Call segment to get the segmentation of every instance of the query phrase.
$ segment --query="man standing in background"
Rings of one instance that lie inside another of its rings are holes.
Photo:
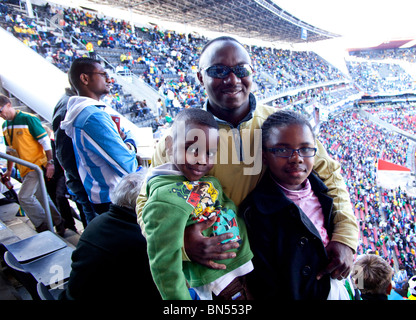
[[[121,180],[123,176],[136,171],[138,165],[134,148],[130,150],[123,140],[114,121],[108,113],[103,110],[107,106],[99,99],[110,92],[111,81],[109,76],[101,65],[99,61],[89,58],[81,58],[74,60],[69,71],[69,80],[79,94],[69,99],[67,112],[60,126],[72,140],[79,174],[87,193],[96,213],[100,214],[109,210],[110,204],[110,193]]]
[[[37,165],[46,171],[46,178],[52,178],[55,170],[53,156],[50,139],[40,120],[35,115],[17,110],[12,107],[10,99],[3,95],[0,95],[0,117],[6,120],[3,124],[3,132],[8,154]],[[22,178],[22,184],[18,195],[19,203],[35,227],[36,231],[40,232],[48,230],[48,226],[46,220],[45,208],[40,200],[42,196],[39,179],[37,172],[22,165],[16,164]],[[65,231],[64,222],[48,194],[47,196],[53,222],[59,235],[63,236]],[[8,160],[7,165],[7,169],[3,176],[7,179],[10,179],[11,174],[14,162]]]

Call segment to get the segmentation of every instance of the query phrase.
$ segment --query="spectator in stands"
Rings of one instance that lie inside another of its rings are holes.
[[[55,106],[53,114],[52,127],[55,136],[56,152],[56,156],[65,173],[66,181],[67,186],[75,196],[75,201],[80,204],[82,208],[81,213],[85,218],[84,228],[97,215],[94,211],[92,203],[89,201],[87,192],[86,192],[79,175],[72,141],[72,139],[59,127],[67,112],[67,106],[69,98],[77,95],[76,91],[73,87],[65,89],[65,93]]]
[[[141,114],[143,115],[147,115],[151,113],[151,109],[147,106],[147,103],[145,99],[141,101],[140,100]]]
[[[379,256],[372,254],[367,254],[358,257],[354,264],[352,275],[355,284],[361,292],[361,296],[363,300],[388,300],[388,296],[392,289],[392,282],[393,270],[385,260]]]
[[[242,145],[231,144],[223,147],[221,137],[217,159],[221,159],[209,173],[220,180],[225,192],[234,202],[238,206],[241,202],[256,185],[263,171],[261,155],[257,155],[249,164],[247,160],[254,147],[260,145],[260,127],[267,116],[273,113],[275,109],[256,104],[255,96],[251,94],[252,74],[251,60],[247,51],[238,41],[230,37],[221,37],[210,41],[204,48],[201,53],[199,65],[198,79],[207,91],[208,99],[204,108],[215,116],[220,124],[220,136],[224,134],[224,141],[228,141],[231,133],[239,135],[238,140]],[[337,278],[346,273],[352,267],[353,255],[357,245],[357,225],[352,211],[348,193],[342,178],[338,172],[339,164],[329,158],[319,141],[316,141],[318,150],[314,168],[327,185],[329,189],[328,194],[335,198],[335,225],[332,238],[327,247],[329,258],[329,263],[321,274],[330,273],[333,278]],[[201,228],[209,227],[209,223],[201,223],[187,227],[185,231],[184,246],[189,258],[193,261],[213,268],[223,268],[225,266],[212,261],[230,258],[234,254],[225,251],[235,247],[235,243],[218,245],[223,240],[222,236],[218,237],[206,238],[201,235]],[[151,164],[155,166],[168,162],[164,141],[160,140],[158,144]],[[236,148],[240,148],[236,153],[239,160],[238,164],[231,163],[231,157],[224,161],[220,154],[231,156]],[[137,210],[140,217],[141,207],[145,201],[145,197],[138,199],[138,205]],[[246,129],[251,135],[243,137],[237,127]]]
[[[127,56],[123,53],[121,53],[120,57],[120,61],[122,64],[126,64],[128,63]]]
[[[172,115],[175,116],[178,114],[181,109],[182,106],[181,105],[177,97],[178,96],[175,96],[172,102],[172,106],[171,111]]]
[[[60,295],[60,299],[67,300],[82,300],[89,301],[93,300],[110,301],[130,300],[139,301],[160,299],[160,295],[153,281],[148,262],[146,241],[141,232],[134,209],[136,200],[145,177],[145,171],[140,171],[124,176],[119,183],[111,193],[111,202],[110,209],[96,218],[90,223],[81,236],[76,249],[72,255],[72,268],[67,289]]]
[[[328,273],[318,279],[318,274],[328,263],[326,248],[331,239],[333,227],[332,211],[333,199],[325,193],[329,190],[318,177],[312,173],[316,151],[313,129],[308,120],[297,112],[281,110],[269,116],[262,126],[262,148],[263,160],[268,169],[254,190],[243,202],[239,209],[246,222],[251,247],[255,256],[253,260],[254,268],[249,285],[256,299],[297,300],[327,300],[331,287],[334,286],[336,291],[343,290],[344,299],[349,295],[341,282],[331,281]],[[350,269],[345,269],[339,276],[346,279]]]
[[[12,107],[11,102],[6,96],[0,94],[0,117],[4,119],[3,128],[3,136],[7,147],[6,152],[11,155],[36,165],[45,170],[45,174],[46,178],[52,178],[55,171],[51,143],[47,133],[43,127],[39,119],[35,115],[17,110]],[[33,224],[37,232],[45,231],[49,229],[47,223],[39,177],[37,172],[23,165],[17,163],[16,165],[22,178],[22,184],[18,194],[19,202],[21,206]],[[48,203],[52,217],[52,221],[59,235],[63,236],[65,232],[64,221],[49,196],[47,195]],[[7,170],[3,175],[6,180],[10,179],[14,162],[9,160],[7,162]]]
[[[395,283],[394,281],[395,287],[393,288],[403,296],[405,296],[405,292],[404,287],[407,283],[409,279],[408,275],[405,268],[403,264],[400,264],[399,269],[399,271],[395,273],[394,278]]]
[[[75,221],[72,213],[72,209],[70,205],[67,197],[68,193],[66,184],[65,179],[64,171],[59,162],[56,156],[56,144],[53,132],[49,126],[43,125],[50,139],[53,153],[53,157],[55,166],[55,171],[53,177],[49,179],[45,177],[45,182],[48,193],[58,210],[63,218],[65,222],[65,228],[73,230],[74,232],[78,232],[75,226]]]
[[[152,121],[151,123],[152,131],[154,134],[157,131],[160,126],[164,126],[163,125],[159,120],[160,119],[159,117],[155,117]]]
[[[116,125],[109,114],[104,111],[105,105],[99,100],[102,96],[109,93],[110,87],[110,78],[98,61],[90,58],[78,58],[72,64],[69,73],[70,82],[75,88],[79,95],[70,98],[68,102],[68,111],[60,126],[73,141],[74,149],[79,173],[95,212],[99,214],[108,211],[110,203],[109,195],[124,175],[137,171],[137,160],[134,152],[127,147],[120,136]]]
[[[166,108],[164,104],[163,103],[161,98],[158,98],[157,102],[156,103],[156,107],[158,112],[158,116],[164,116],[166,113]]]
[[[120,64],[119,63],[115,69],[115,72],[118,74],[123,74],[124,72],[124,67]]]
[[[88,51],[89,55],[90,58],[95,59],[95,55],[96,55],[94,50],[94,46],[92,42],[88,42],[86,45],[86,50]]]
[[[133,114],[134,118],[136,118],[140,116],[141,118],[142,114],[142,111],[140,106],[140,102],[139,101],[135,101],[131,107],[130,108],[130,112],[134,113]]]

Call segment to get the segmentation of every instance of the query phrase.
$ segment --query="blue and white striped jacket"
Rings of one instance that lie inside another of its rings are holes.
[[[86,97],[74,96],[69,99],[68,104],[68,110],[64,120],[61,124],[61,129],[65,130],[66,134],[72,138],[78,170],[82,181],[92,203],[97,204],[110,202],[110,193],[119,182],[124,175],[136,171],[138,163],[134,152],[128,149],[119,134],[116,126],[110,115],[104,111],[105,106],[102,102]]]

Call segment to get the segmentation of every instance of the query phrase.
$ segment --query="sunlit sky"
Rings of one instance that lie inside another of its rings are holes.
[[[400,38],[405,38],[412,39],[416,38],[416,0],[273,0],[276,4],[287,12],[304,21],[316,27],[348,37],[370,40],[375,39],[385,41]]]

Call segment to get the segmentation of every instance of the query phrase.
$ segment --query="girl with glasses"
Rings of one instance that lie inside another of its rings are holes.
[[[268,168],[258,185],[242,204],[240,211],[246,222],[250,244],[254,254],[254,270],[250,279],[255,299],[324,300],[328,298],[332,282],[328,273],[318,280],[320,271],[329,263],[326,247],[330,241],[333,229],[332,198],[326,194],[328,188],[312,171],[316,151],[314,131],[308,121],[301,115],[292,111],[278,111],[267,118],[262,127],[263,162]],[[348,296],[342,284],[340,291]]]

